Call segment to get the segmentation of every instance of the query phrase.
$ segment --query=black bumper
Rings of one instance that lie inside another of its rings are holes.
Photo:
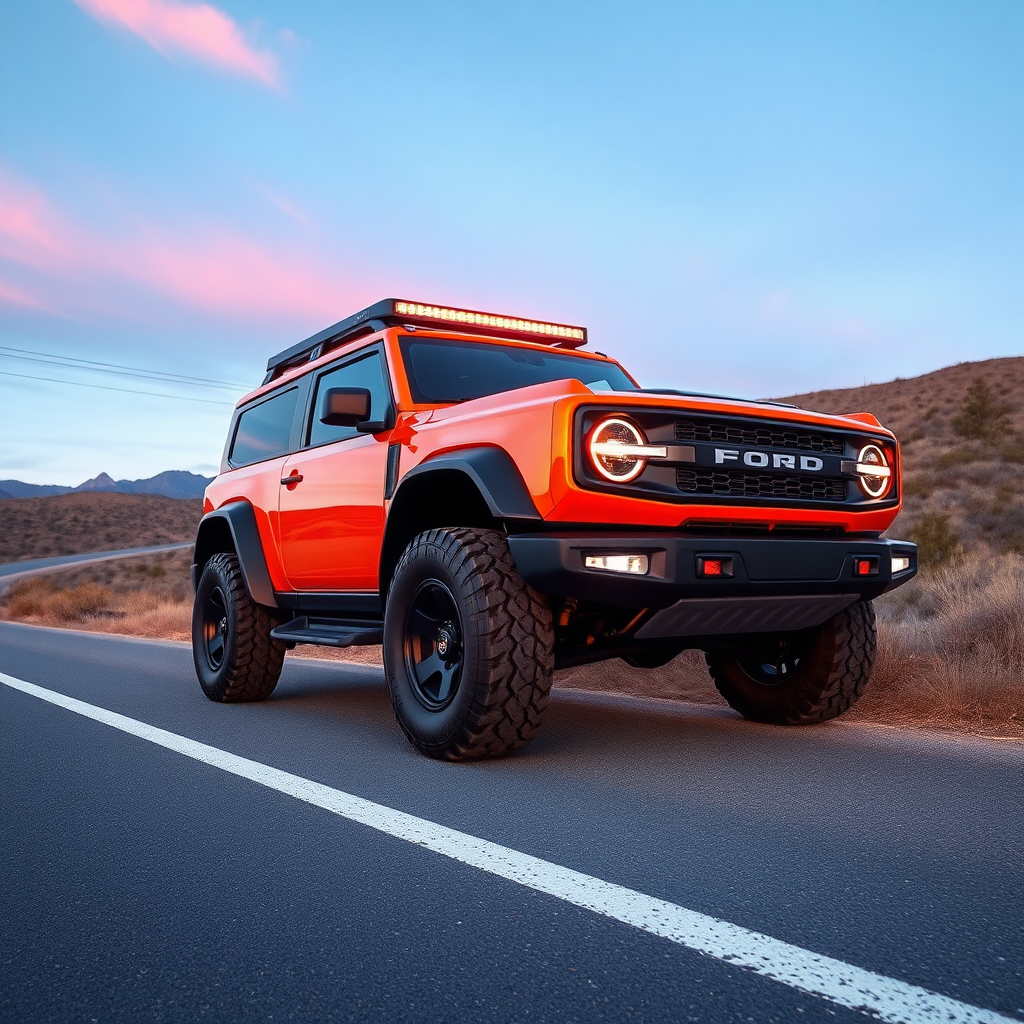
[[[832,538],[719,538],[662,533],[607,533],[596,534],[564,533],[511,534],[508,539],[518,571],[529,584],[544,594],[655,612],[636,633],[637,639],[798,629],[819,624],[857,600],[870,600],[910,580],[917,572],[917,547],[913,543],[880,539]],[[585,567],[585,556],[595,554],[643,554],[649,558],[649,571],[641,576]],[[698,573],[699,560],[718,561],[731,571],[731,577],[701,578]],[[909,557],[910,567],[893,575],[892,557]],[[857,575],[855,565],[866,560],[873,570],[870,575]]]

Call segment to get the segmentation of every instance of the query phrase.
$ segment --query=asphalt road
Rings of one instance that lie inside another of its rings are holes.
[[[290,658],[274,697],[259,705],[215,705],[202,697],[186,646],[0,624],[0,673],[298,777],[423,820],[547,864],[539,871],[608,883],[735,926],[889,979],[958,1000],[952,1017],[928,1005],[879,1011],[889,1021],[1024,1019],[1024,755],[1020,746],[836,724],[796,730],[750,725],[722,711],[556,692],[540,737],[527,751],[503,761],[462,765],[432,762],[413,753],[395,723],[379,669]],[[686,944],[529,887],[275,789],[6,685],[0,685],[3,773],[0,1019],[13,1022],[109,1021],[865,1021],[865,1014]]]
[[[114,559],[166,552],[191,547],[191,542],[135,548],[24,560],[11,563],[0,564],[0,586],[4,586],[16,577]]]

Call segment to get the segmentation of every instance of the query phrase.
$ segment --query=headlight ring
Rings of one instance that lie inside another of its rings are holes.
[[[591,464],[598,473],[606,479],[616,483],[626,483],[636,478],[644,469],[648,458],[665,458],[667,453],[664,446],[650,446],[639,427],[631,421],[621,417],[609,417],[599,423],[590,436],[588,447]]]
[[[880,498],[888,491],[892,478],[892,471],[884,452],[878,445],[869,444],[860,449],[854,469],[858,475],[861,488],[871,498]]]

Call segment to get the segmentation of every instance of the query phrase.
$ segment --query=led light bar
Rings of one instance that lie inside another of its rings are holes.
[[[586,329],[581,327],[536,321],[476,311],[416,303],[403,300],[394,300],[394,313],[414,319],[424,319],[456,324],[532,334],[562,340],[567,343],[567,347],[578,347],[586,342]]]
[[[457,325],[463,333],[494,335],[515,340],[527,340],[566,349],[577,349],[587,343],[587,329],[582,327],[538,321],[452,307],[447,307],[388,298],[381,300],[280,352],[268,360],[265,384],[289,370],[315,359],[352,339],[390,327],[406,325],[438,326]]]

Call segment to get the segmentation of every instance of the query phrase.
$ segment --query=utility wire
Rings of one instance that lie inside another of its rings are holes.
[[[96,361],[77,357],[47,353],[0,345],[0,354],[18,353],[7,357],[43,362],[48,361],[83,369],[95,367],[103,368],[97,372],[111,372],[134,376],[139,375],[208,387],[220,386],[242,390],[249,390],[252,385],[201,378],[120,364]]]
[[[52,382],[87,388],[135,394],[221,406],[233,407],[235,403],[188,397],[183,395],[175,395],[114,387],[32,375],[14,373],[9,371],[0,371],[0,375],[25,379]]]
[[[195,381],[185,378],[179,380],[176,376],[155,372],[134,372],[126,370],[106,369],[99,367],[83,366],[66,362],[62,360],[20,355],[12,355],[0,350],[0,358],[6,358],[40,363],[44,365],[79,370],[92,373],[102,373],[180,385],[190,387],[202,387],[207,389],[236,391],[243,390],[242,386]]]

